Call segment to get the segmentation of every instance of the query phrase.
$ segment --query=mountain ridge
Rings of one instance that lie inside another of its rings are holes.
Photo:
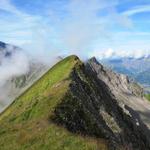
[[[150,148],[148,136],[150,132],[141,119],[138,113],[136,112],[126,104],[122,105],[119,102],[111,89],[103,79],[97,77],[98,73],[101,73],[102,66],[99,63],[98,67],[95,67],[96,60],[90,60],[86,65],[76,56],[71,56],[64,59],[51,68],[51,69],[18,98],[0,115],[0,146],[3,146],[4,150],[14,146],[14,150],[21,149],[29,149],[29,147],[33,149],[64,149],[69,149],[76,150],[74,149],[88,150],[92,149],[117,150],[133,149],[140,150],[147,150]],[[94,62],[94,67],[90,67]],[[103,71],[108,71],[103,68]]]

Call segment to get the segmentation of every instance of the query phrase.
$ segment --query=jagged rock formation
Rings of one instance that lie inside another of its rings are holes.
[[[10,107],[1,114],[0,119],[0,146],[3,150],[8,149],[11,144],[11,147],[15,146],[14,150],[21,149],[52,149],[61,150],[65,149],[91,150],[89,149],[98,150],[149,150],[150,148],[150,139],[149,141],[150,132],[148,128],[145,124],[146,123],[141,116],[130,103],[138,97],[142,102],[142,91],[138,92],[131,86],[132,84],[125,76],[119,75],[107,70],[94,59],[91,59],[86,65],[81,62],[77,56],[70,56],[58,63],[51,69],[38,81],[16,100],[14,102]]]
[[[143,97],[144,93],[143,88],[135,82],[134,81],[130,81],[130,79],[126,75],[113,72],[112,70],[108,69],[102,65],[97,61],[95,57],[91,58],[87,63],[87,68],[88,66],[97,74],[98,78],[105,82],[107,84],[111,90],[111,91],[121,93],[121,94],[124,93],[132,94],[136,96]]]
[[[100,80],[101,80],[108,86],[110,90],[113,94],[120,104],[126,105],[131,107],[135,110],[139,112],[141,116],[149,128],[150,124],[149,117],[148,115],[144,115],[145,113],[145,112],[150,115],[149,109],[150,107],[149,102],[147,102],[143,96],[144,92],[143,93],[143,88],[141,87],[136,83],[129,80],[127,76],[121,74],[115,73],[111,70],[108,69],[104,67],[94,58],[92,58],[92,59],[88,61],[87,66],[88,67],[92,69]]]

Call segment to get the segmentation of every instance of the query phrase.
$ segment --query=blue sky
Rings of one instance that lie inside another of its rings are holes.
[[[148,0],[125,0],[1,0],[0,5],[0,40],[6,42],[21,46],[29,52],[34,54],[50,56],[60,54],[72,54],[72,53],[89,56],[94,55],[100,55],[104,57],[108,57],[113,55],[124,56],[134,55],[137,57],[141,55],[146,55],[150,54],[150,1]]]

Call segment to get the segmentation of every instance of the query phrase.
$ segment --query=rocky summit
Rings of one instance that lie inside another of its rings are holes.
[[[85,63],[84,63],[76,56],[69,56],[59,62],[37,81],[11,104],[0,116],[0,148],[4,150],[30,150],[28,149],[37,150],[150,150],[150,133],[149,128],[150,124],[149,113],[150,104],[143,98],[143,89],[138,84],[131,81],[124,75],[115,73],[101,65],[94,57]]]

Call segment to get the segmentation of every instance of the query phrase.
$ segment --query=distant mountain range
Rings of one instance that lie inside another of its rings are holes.
[[[137,59],[135,58],[128,58],[112,59],[107,59],[101,60],[101,63],[115,71],[119,73],[125,74],[129,76],[132,80],[133,79],[141,84],[147,89],[149,86],[150,88],[150,56],[146,57],[142,57]]]

